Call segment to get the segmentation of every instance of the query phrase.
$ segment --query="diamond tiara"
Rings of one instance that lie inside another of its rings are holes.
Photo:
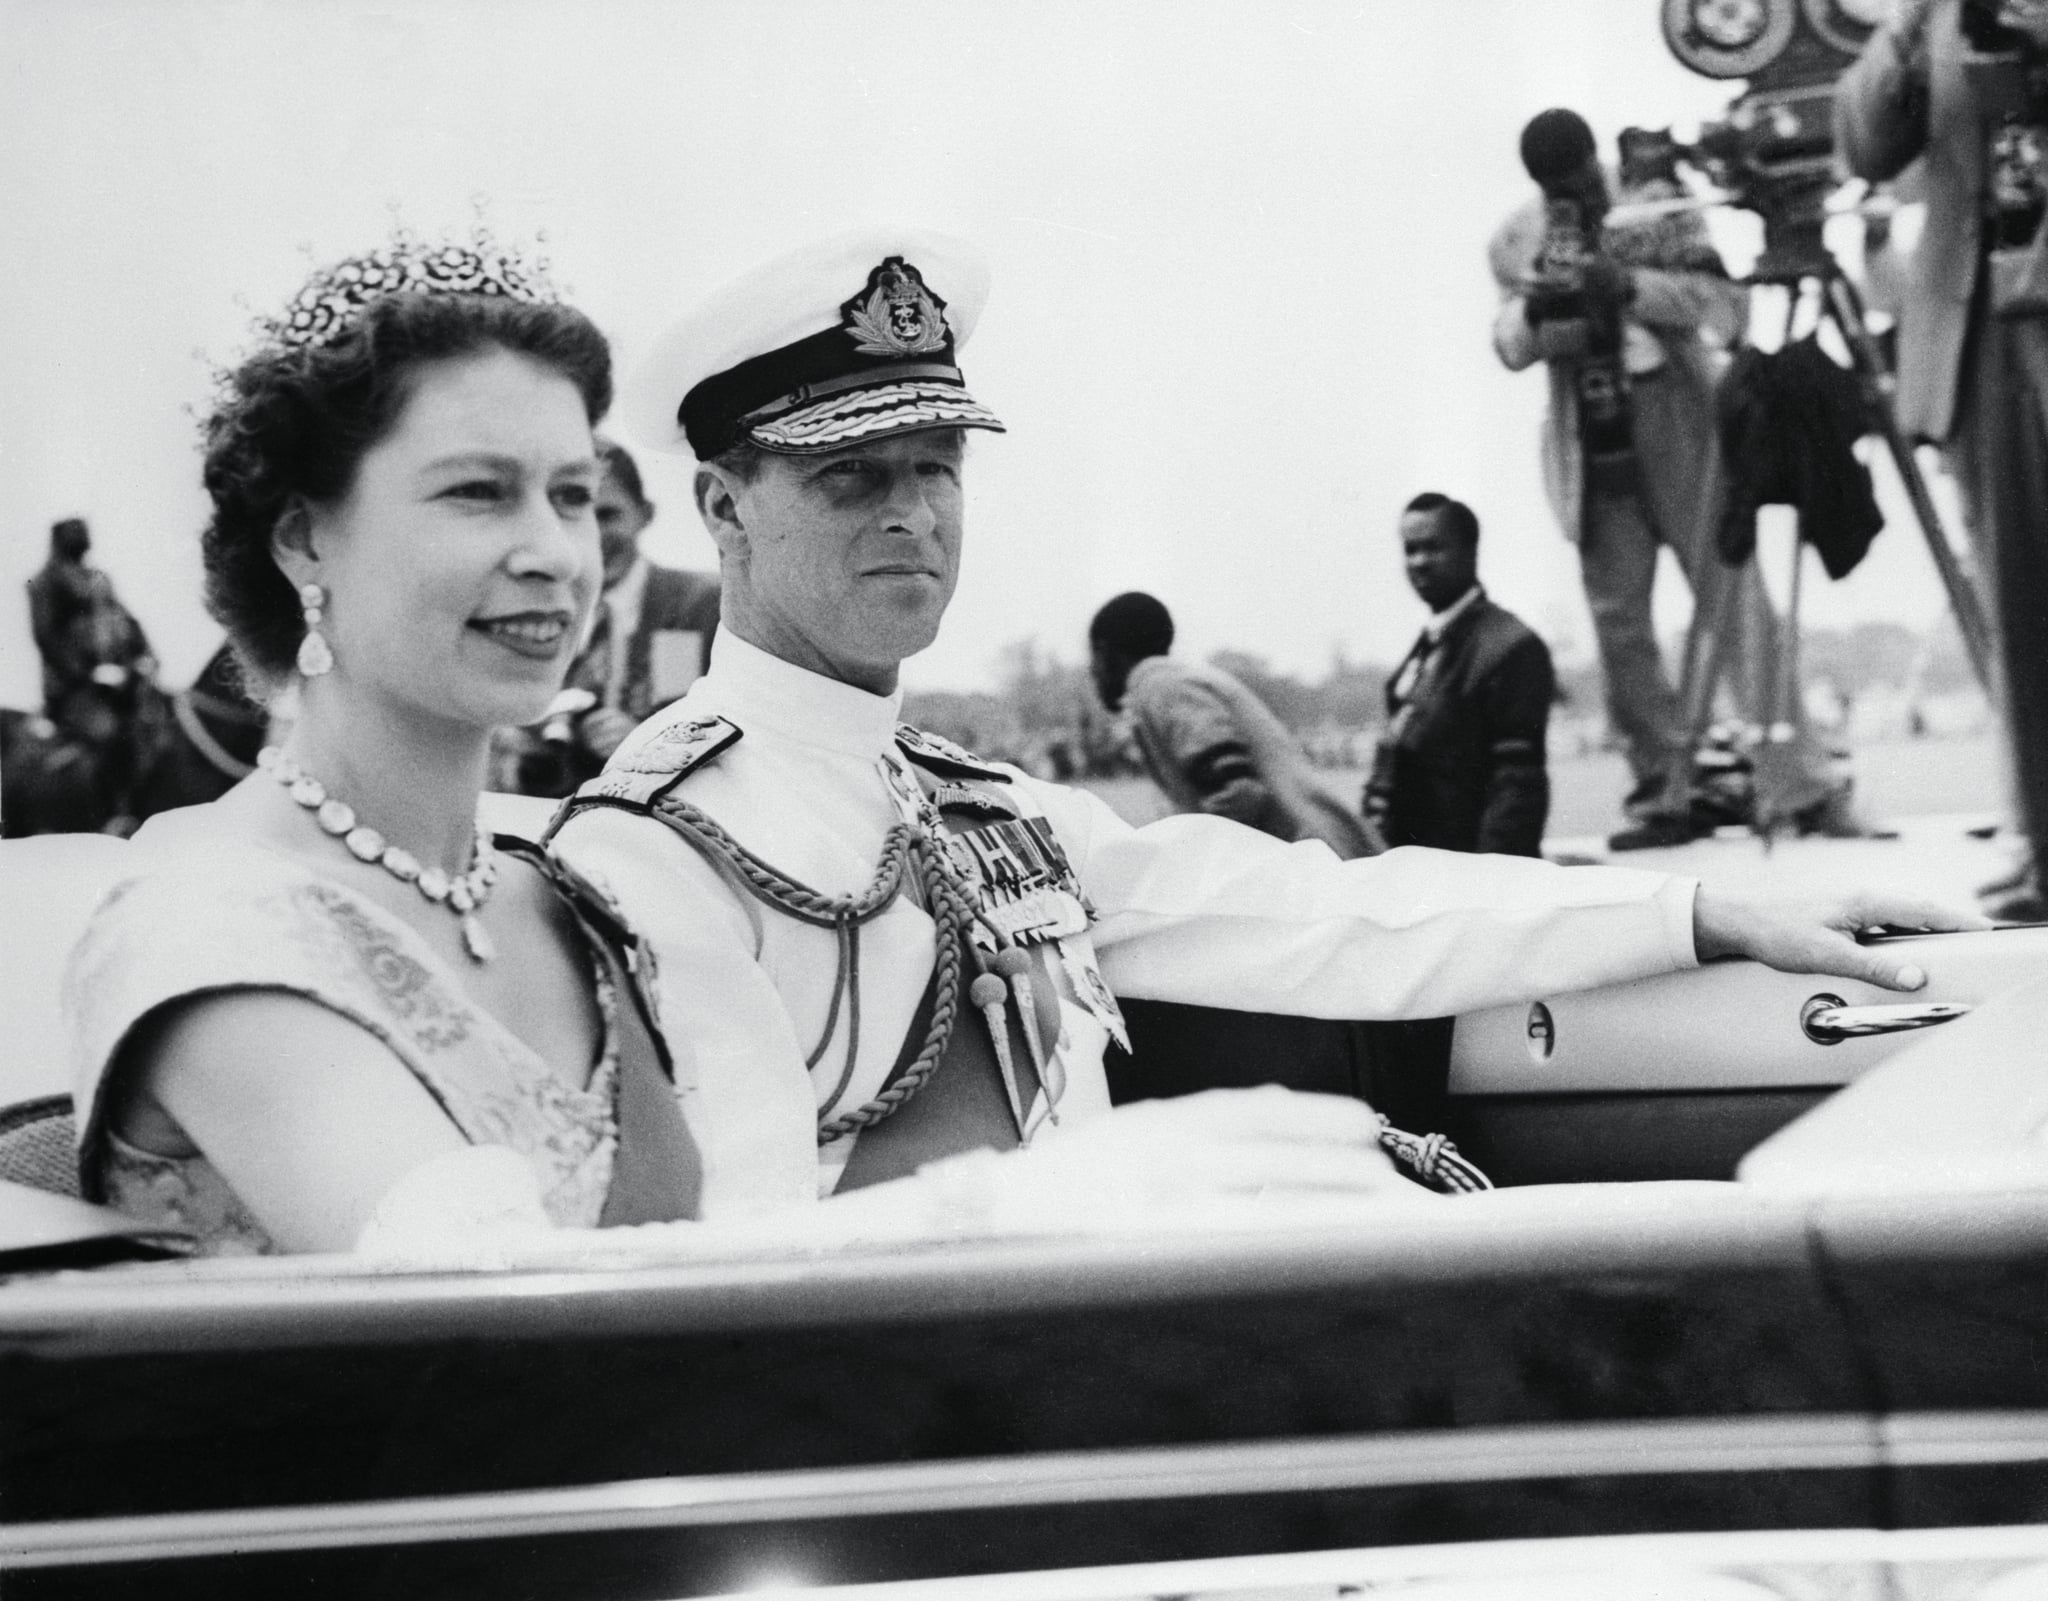
[[[258,331],[269,342],[288,347],[317,348],[336,342],[353,326],[368,305],[390,294],[415,293],[496,296],[531,303],[554,303],[560,300],[544,259],[526,259],[507,251],[481,233],[466,242],[426,241],[403,237],[370,252],[349,257],[318,271],[289,302],[282,316],[261,320]]]

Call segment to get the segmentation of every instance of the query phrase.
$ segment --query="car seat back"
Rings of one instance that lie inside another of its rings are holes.
[[[115,837],[96,834],[55,834],[0,841],[0,998],[4,998],[7,1028],[0,1038],[0,1108],[70,1092],[70,1074],[59,997],[66,961],[90,917],[110,889],[128,872],[134,848]]]

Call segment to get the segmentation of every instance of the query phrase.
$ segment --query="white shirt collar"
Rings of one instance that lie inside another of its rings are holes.
[[[1450,626],[1475,605],[1483,595],[1483,587],[1476,581],[1460,598],[1441,611],[1434,613],[1424,626],[1424,631],[1433,642],[1439,641]]]
[[[689,696],[693,708],[708,704],[750,733],[760,731],[857,756],[875,758],[892,748],[900,716],[902,691],[879,696],[794,665],[742,639],[721,625],[716,633],[711,653],[711,667]]]
[[[627,573],[604,593],[602,602],[610,616],[609,660],[606,666],[605,705],[617,707],[623,703],[629,642],[639,625],[651,565],[644,556],[637,556]]]
[[[616,615],[638,617],[648,580],[650,564],[645,556],[636,556],[635,560],[619,581],[604,592],[604,601]]]

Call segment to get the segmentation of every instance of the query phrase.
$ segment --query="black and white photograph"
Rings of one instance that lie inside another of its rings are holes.
[[[628,1601],[2048,1601],[2048,0],[0,0],[0,1598]]]

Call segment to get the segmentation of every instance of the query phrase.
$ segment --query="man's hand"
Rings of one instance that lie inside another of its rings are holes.
[[[2048,0],[2002,0],[1998,19],[2001,25],[2020,33],[2037,46],[2048,46]]]
[[[1892,990],[1910,991],[1922,988],[1927,978],[1921,967],[1883,946],[1859,946],[1856,933],[1877,927],[1935,931],[1986,929],[1992,925],[1983,916],[1944,903],[1907,896],[1864,892],[1829,900],[1795,901],[1765,900],[1709,890],[1704,884],[1696,894],[1693,914],[1695,951],[1702,962],[1725,956],[1749,957],[1781,971],[1858,979]]]

